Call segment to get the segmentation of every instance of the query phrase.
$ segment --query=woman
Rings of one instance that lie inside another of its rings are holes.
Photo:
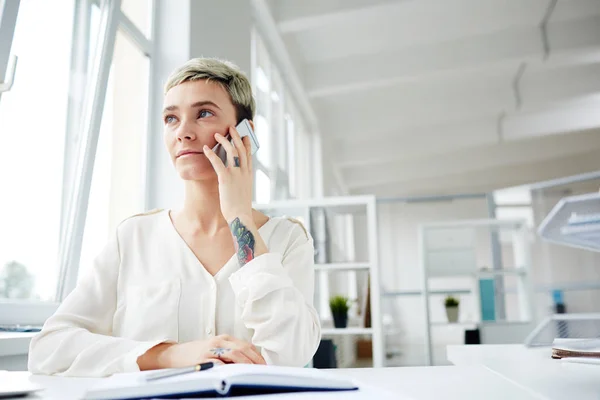
[[[227,363],[246,363],[303,366],[312,358],[320,340],[319,318],[312,304],[314,281],[312,240],[300,224],[284,218],[270,218],[252,209],[252,161],[249,137],[241,139],[234,126],[245,118],[253,120],[255,106],[248,79],[231,63],[204,58],[191,60],[172,74],[165,87],[163,122],[165,144],[177,171],[185,184],[185,200],[180,210],[161,210],[131,217],[122,222],[91,268],[31,342],[28,368],[31,372],[69,376],[104,376],[120,372],[188,366],[209,360]],[[228,152],[226,165],[211,149],[218,143]]]

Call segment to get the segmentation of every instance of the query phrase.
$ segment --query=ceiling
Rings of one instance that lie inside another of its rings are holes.
[[[372,193],[382,196],[409,196],[480,192],[600,169],[600,0],[271,0],[266,2],[286,52],[316,118],[322,137],[326,186],[335,183],[351,194]]]

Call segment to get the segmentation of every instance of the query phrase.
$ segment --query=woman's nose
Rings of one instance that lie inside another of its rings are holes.
[[[183,141],[189,141],[196,140],[197,136],[193,128],[188,124],[184,122],[184,123],[180,124],[179,128],[176,135],[178,141],[182,142]]]

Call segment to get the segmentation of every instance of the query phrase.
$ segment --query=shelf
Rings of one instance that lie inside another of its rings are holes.
[[[526,271],[523,269],[510,269],[498,270],[488,269],[486,270],[480,270],[476,272],[476,275],[483,276],[487,276],[494,275],[492,276],[503,275],[507,275],[511,276],[518,275],[525,275]]]
[[[254,203],[253,207],[259,210],[268,210],[272,209],[285,210],[292,210],[316,208],[324,208],[331,212],[339,214],[365,214],[367,211],[367,206],[371,204],[376,205],[375,197],[371,195],[364,195],[362,196],[353,196],[331,197],[327,197],[315,199],[296,199],[281,201],[276,201],[265,204],[260,204]]]
[[[441,321],[437,321],[435,322],[431,322],[430,326],[476,326],[481,323],[472,321],[468,322],[464,321],[454,322]]]
[[[478,277],[501,276],[523,276],[527,274],[527,271],[523,269],[519,269],[497,270],[487,269],[489,270],[478,270],[474,272],[472,271],[455,272],[447,271],[428,271],[428,279],[438,278],[459,277]]]
[[[408,290],[404,291],[392,291],[383,293],[382,296],[386,297],[409,296],[419,296],[423,294],[423,291],[419,290]],[[447,290],[429,290],[428,293],[430,295],[439,295],[460,294],[471,294],[473,290],[467,289],[449,289]]]
[[[373,334],[373,328],[352,327],[346,328],[323,328],[321,333],[324,335],[360,335]]]
[[[600,224],[599,220],[600,210],[600,193],[595,192],[587,194],[572,196],[561,199],[546,217],[538,229],[538,234],[543,238],[554,243],[596,251],[600,251]]]
[[[531,324],[531,321],[507,321],[503,320],[501,321],[488,321],[474,322],[460,321],[455,323],[451,323],[446,321],[436,321],[429,324],[432,326],[475,326],[473,327],[482,326],[490,326],[513,325],[526,325]]]
[[[329,271],[333,270],[338,271],[353,270],[370,269],[370,263],[327,263],[325,264],[315,264],[315,269],[318,270]]]

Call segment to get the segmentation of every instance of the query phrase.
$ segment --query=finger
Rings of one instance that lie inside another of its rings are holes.
[[[217,358],[207,358],[202,361],[203,363],[206,362],[211,362],[215,365],[214,366],[224,365],[225,363],[224,361]]]
[[[248,358],[242,350],[231,347],[220,347],[211,349],[211,357],[215,357],[225,362],[237,363],[246,364],[253,364],[250,358]],[[228,343],[227,346],[234,346],[234,343]]]
[[[226,173],[226,168],[222,161],[216,154],[213,150],[208,147],[209,146],[204,145],[203,150],[204,153],[211,163],[217,174],[220,176],[225,173]]]
[[[239,349],[245,356],[251,360],[252,364],[261,364],[266,365],[266,361],[264,359],[253,345],[247,344],[243,347],[239,348]]]
[[[216,141],[221,144],[225,150],[227,155],[227,160],[228,166],[240,167],[240,161],[239,154],[237,150],[229,140],[222,135],[217,133],[215,136]]]
[[[266,362],[256,347],[252,344],[243,340],[235,338],[232,338],[231,343],[232,347],[237,348],[242,350],[247,357],[251,359],[254,364],[266,364]]]
[[[242,138],[242,140],[245,146],[246,152],[246,159],[247,169],[251,171],[252,169],[252,161],[253,163],[252,152],[251,141],[250,137],[246,136],[247,137]]]
[[[247,169],[247,150],[243,141],[236,128],[232,126],[229,130],[234,145],[238,152],[240,159],[240,164],[243,169]]]

